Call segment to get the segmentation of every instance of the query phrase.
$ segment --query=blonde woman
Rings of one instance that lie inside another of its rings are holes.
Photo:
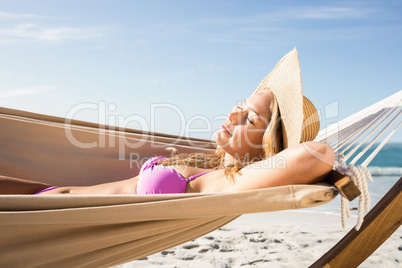
[[[262,82],[255,92],[241,104],[234,106],[215,138],[217,149],[214,155],[195,154],[185,155],[179,155],[169,158],[165,158],[161,156],[149,159],[142,167],[140,173],[134,177],[126,180],[84,187],[59,187],[21,180],[5,179],[1,180],[3,193],[20,193],[44,195],[49,194],[155,194],[178,193],[194,193],[240,191],[294,184],[306,184],[320,182],[332,168],[334,160],[334,154],[331,148],[324,144],[312,142],[318,132],[319,126],[319,120],[317,112],[313,104],[302,95],[300,72],[297,51],[294,49],[283,58],[274,69]]]

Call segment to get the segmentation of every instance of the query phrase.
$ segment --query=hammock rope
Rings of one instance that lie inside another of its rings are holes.
[[[367,166],[378,153],[389,140],[396,132],[399,127],[401,126],[402,122],[400,122],[395,129],[390,132],[389,134],[376,148],[366,159],[362,164],[362,166]]]
[[[401,125],[399,118],[402,112],[402,90],[382,100],[347,118],[321,131],[315,140],[326,143],[332,147],[336,153],[336,159],[334,167],[335,170],[349,177],[357,186],[362,193],[359,198],[358,213],[357,223],[354,229],[359,230],[363,222],[364,212],[369,210],[370,204],[370,197],[368,189],[367,180],[373,181],[372,177],[367,167],[372,160],[395,133]],[[380,138],[388,130],[395,124],[397,125],[375,149],[360,165],[356,165],[357,161],[361,159],[366,153]],[[349,204],[346,198],[341,197],[341,216],[342,226],[346,227],[346,218],[350,217],[350,211]],[[371,139],[365,147],[348,163],[347,162],[375,133],[379,133],[375,137]],[[379,128],[387,122],[388,122],[384,127]]]
[[[352,147],[359,139],[363,137],[366,132],[372,127],[388,113],[388,112],[389,111],[385,110],[381,113],[379,113],[370,123],[370,119],[364,120],[361,121],[359,127],[355,127],[351,130],[354,134],[350,136],[350,139],[345,139],[343,143],[342,142],[341,147],[346,146],[346,147],[341,150],[341,153],[344,153]],[[366,126],[363,130],[359,132],[358,130],[362,127],[363,127]],[[349,143],[349,142],[353,137],[354,139],[353,141]],[[351,132],[347,132],[348,135]]]
[[[402,112],[402,109],[377,135],[374,139],[372,139],[370,143],[349,163],[354,164],[372,147],[372,145],[386,132],[384,131],[388,130],[391,125],[396,121]],[[370,137],[373,132],[379,128],[377,126],[371,134],[370,132]],[[368,138],[367,136],[367,138],[362,141],[366,141]],[[362,143],[362,142],[359,145],[359,147]],[[380,126],[382,124],[381,122]]]
[[[373,181],[370,173],[366,167],[361,165],[357,166],[350,164],[347,165],[342,154],[337,154],[337,159],[334,166],[337,171],[351,178],[352,180],[357,186],[361,192],[359,199],[358,217],[355,229],[359,230],[363,222],[364,212],[369,210],[370,204],[370,196],[366,179]],[[343,228],[347,227],[346,226],[346,219],[350,217],[350,210],[347,199],[342,196],[341,199],[341,220]]]

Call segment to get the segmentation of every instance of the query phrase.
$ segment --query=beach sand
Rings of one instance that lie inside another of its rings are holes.
[[[250,214],[244,215],[217,230],[197,239],[152,255],[143,259],[116,266],[120,268],[143,267],[256,267],[308,267],[340,240],[355,224],[357,218],[353,217],[348,220],[348,227],[344,229],[341,227],[340,216],[313,212],[306,212],[300,211],[286,211],[266,213]],[[402,267],[402,231],[400,227],[387,241],[364,262],[358,267]]]

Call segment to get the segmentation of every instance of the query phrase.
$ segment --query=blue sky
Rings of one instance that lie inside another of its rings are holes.
[[[321,112],[323,126],[334,123],[402,89],[402,1],[147,1],[66,1],[24,1],[0,1],[0,106],[40,113],[161,132],[207,138],[223,123],[225,116],[236,103],[248,97],[282,57],[297,46],[301,65],[304,94],[312,100]],[[392,141],[402,141],[402,135],[400,130]],[[324,112],[326,107],[335,107],[330,116]]]

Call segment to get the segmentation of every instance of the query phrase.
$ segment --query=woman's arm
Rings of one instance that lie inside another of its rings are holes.
[[[236,174],[236,183],[229,187],[228,191],[240,191],[264,188],[287,185],[298,184],[307,184],[319,182],[331,171],[334,163],[334,153],[331,147],[322,143],[312,142],[305,142],[295,147],[287,149],[270,158],[248,166],[241,170],[240,174]]]
[[[32,194],[52,186],[45,183],[38,182],[21,179],[14,178],[5,176],[0,176],[0,194]]]
[[[89,186],[67,186],[61,187],[48,191],[40,194],[42,195],[66,194],[75,195],[103,195],[126,194],[136,194],[136,189],[139,176],[137,176],[132,178],[124,180],[100,184]]]
[[[130,179],[108,183],[90,186],[78,186],[76,187],[72,186],[60,187],[40,194],[42,195],[57,194],[74,194],[91,195],[114,194],[136,194],[136,187],[138,180],[138,176],[137,176]],[[0,194],[32,194],[38,192],[51,186],[51,185],[44,183],[21,179],[13,178],[5,176],[0,176]]]

